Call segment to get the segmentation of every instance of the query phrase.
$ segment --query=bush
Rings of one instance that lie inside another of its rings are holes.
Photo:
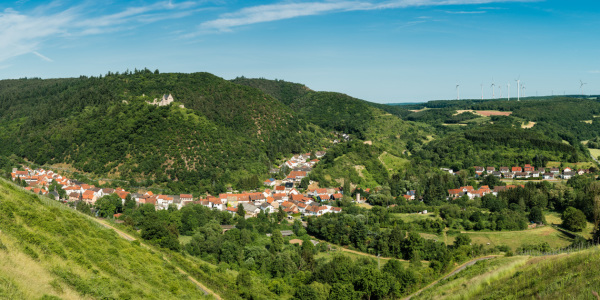
[[[580,232],[585,229],[587,225],[585,216],[583,212],[573,207],[569,207],[562,213],[562,218],[563,222],[562,225],[565,229],[576,232]]]

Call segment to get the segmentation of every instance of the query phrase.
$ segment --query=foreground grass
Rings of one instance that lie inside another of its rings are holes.
[[[90,219],[58,203],[21,190],[13,185],[2,180],[0,186],[0,298],[5,299],[39,299],[43,297],[66,299],[204,299],[204,293],[184,275],[177,270],[176,266],[163,259],[163,254],[160,250],[143,247],[137,242],[128,242],[117,235],[114,231],[107,229]],[[190,260],[184,260],[192,267],[199,269],[199,265]]]
[[[590,250],[574,254],[532,258],[523,266],[519,268],[510,276],[504,276],[491,281],[487,284],[483,284],[477,292],[472,294],[473,299],[527,298],[546,299],[595,299],[591,291],[600,291],[600,269],[596,267],[600,262],[600,252],[598,247]]]
[[[500,258],[480,262],[447,279],[441,281],[433,287],[423,292],[413,299],[596,299],[592,292],[600,292],[600,270],[596,267],[600,262],[600,249],[596,247],[591,249],[576,253],[537,257],[527,257],[523,256]]]
[[[481,286],[495,279],[509,274],[513,274],[517,268],[525,264],[528,258],[526,257],[510,257],[506,258],[502,257],[488,260],[483,260],[446,279],[441,280],[433,287],[424,291],[412,299],[453,299],[460,298],[464,299],[468,298],[473,294],[479,292]]]

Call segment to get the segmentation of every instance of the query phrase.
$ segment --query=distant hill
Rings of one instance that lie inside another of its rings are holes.
[[[207,73],[179,74],[155,74],[146,70],[123,74],[112,74],[102,77],[41,80],[37,79],[5,80],[0,83],[0,153],[9,156],[13,153],[39,164],[67,163],[79,170],[112,178],[133,179],[147,183],[167,184],[170,190],[181,191],[192,186],[199,191],[221,192],[224,188],[215,184],[236,184],[241,180],[267,172],[272,163],[292,153],[298,153],[316,148],[324,141],[325,133],[319,128],[303,120],[287,106],[257,89],[232,83]],[[147,104],[164,94],[171,94],[176,102],[169,106],[159,107]]]
[[[278,80],[236,78],[232,82],[257,88],[279,100],[288,106],[302,118],[327,130],[333,130],[354,135],[354,137],[381,145],[398,154],[405,150],[406,142],[413,139],[424,141],[428,140],[427,136],[433,134],[433,129],[423,124],[403,121],[400,116],[410,114],[408,110],[396,106],[374,103],[349,96],[341,93],[331,92],[316,92],[301,84]]]
[[[0,262],[0,298],[5,299],[205,299],[204,293],[177,270],[175,265],[163,259],[163,254],[146,248],[135,242],[129,242],[87,217],[57,202],[39,197],[31,193],[20,190],[13,185],[0,179]],[[191,267],[196,263],[186,261]]]

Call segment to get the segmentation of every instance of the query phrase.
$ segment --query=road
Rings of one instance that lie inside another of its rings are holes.
[[[196,285],[200,289],[204,292],[205,295],[212,295],[215,299],[219,300],[223,299],[219,295],[214,292],[198,281],[182,269],[176,266],[175,266],[180,273],[186,275],[190,281]],[[100,224],[105,227],[114,231],[120,236],[125,239],[129,241],[134,241],[138,239],[116,228],[108,223],[107,221],[87,216],[92,220]],[[141,242],[140,241],[140,245],[141,245],[151,250],[151,247]],[[171,263],[167,257],[163,255],[163,259],[168,262]]]
[[[410,295],[403,299],[407,300],[411,299],[413,297],[418,295],[425,290],[434,286],[435,285],[440,281],[448,278],[460,272],[466,268],[466,267],[474,265],[476,262],[484,260],[491,259],[497,257],[501,257],[498,255],[494,255],[490,256],[487,256],[473,259],[469,261],[464,263],[455,269],[447,275],[433,282],[414,293]]]

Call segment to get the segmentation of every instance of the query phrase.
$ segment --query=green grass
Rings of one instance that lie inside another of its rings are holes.
[[[522,256],[497,258],[477,263],[424,291],[413,299],[597,299],[591,293],[600,291],[600,269],[593,267],[600,264],[600,250],[597,246],[593,248],[576,253],[537,257],[528,257]]]
[[[491,119],[491,117],[487,117],[483,116],[482,117],[476,118],[462,122],[460,123],[463,124],[467,124],[471,123],[480,124],[485,122],[489,122]]]
[[[469,294],[477,292],[479,286],[487,282],[500,275],[508,273],[512,274],[516,268],[523,265],[527,259],[526,257],[500,257],[492,259],[480,261],[473,265],[466,268],[460,272],[446,279],[441,280],[431,288],[424,291],[412,299],[447,299],[468,298]]]
[[[562,219],[560,213],[556,212],[544,212],[546,220],[549,224],[559,225],[562,224]],[[593,232],[594,226],[591,222],[586,222],[587,224],[585,229],[581,232],[577,233],[584,237],[584,238],[589,239],[593,236]]]
[[[595,299],[591,291],[600,291],[600,269],[596,267],[600,262],[600,252],[597,248],[573,254],[532,258],[523,266],[516,268],[513,272],[490,281],[489,283],[480,285],[478,290],[468,294],[468,298],[477,299],[487,298],[494,299],[503,299],[507,298],[520,299]]]
[[[179,242],[183,245],[187,245],[192,240],[192,236],[185,236],[181,235],[183,236],[179,236]]]
[[[46,295],[67,299],[98,299],[102,298],[125,299],[201,299],[205,297],[197,287],[176,269],[175,265],[164,260],[163,255],[170,255],[170,252],[152,247],[148,248],[121,238],[112,230],[107,229],[85,216],[56,202],[22,190],[1,179],[0,187],[0,298],[27,299],[39,299]],[[209,267],[189,259],[182,259],[182,263],[196,269],[200,269],[199,273],[211,272]],[[231,280],[224,277],[220,281],[226,282]],[[223,277],[213,274],[214,278]]]
[[[549,226],[534,229],[519,231],[505,231],[483,232],[473,231],[465,232],[471,239],[473,243],[481,244],[492,247],[503,245],[510,247],[513,251],[524,244],[538,244],[547,241],[551,248],[558,248],[567,246],[571,244],[572,239],[567,236],[563,233]],[[451,244],[455,241],[455,236],[448,236],[448,243]]]
[[[398,170],[404,167],[410,163],[411,162],[407,159],[401,158],[393,155],[386,152],[385,152],[380,155],[379,159],[387,169],[391,171],[396,170]]]
[[[589,151],[592,156],[596,158],[598,158],[600,155],[600,149],[591,149],[590,147]]]
[[[425,219],[434,217],[436,215],[433,213],[422,214],[414,213],[393,213],[389,215],[391,218],[402,219],[405,223],[413,222]]]
[[[568,167],[574,169],[579,169],[581,168],[586,169],[596,165],[595,162],[587,162],[567,163],[563,163],[556,161],[549,161],[546,166],[548,168],[557,167],[563,168]],[[562,163],[562,167],[561,166]]]

